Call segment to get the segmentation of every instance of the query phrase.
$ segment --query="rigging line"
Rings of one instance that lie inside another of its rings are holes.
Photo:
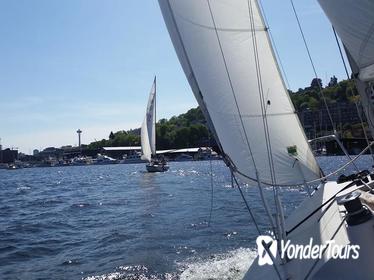
[[[311,218],[313,216],[321,210],[322,212],[323,207],[328,206],[323,210],[325,210],[322,214],[317,220],[319,223],[322,218],[327,212],[328,208],[330,208],[335,201],[336,197],[341,193],[346,190],[350,188],[352,188],[356,185],[356,187],[350,191],[350,193],[357,190],[361,189],[364,185],[358,186],[357,186],[355,180],[350,183],[341,189],[329,198],[318,207],[309,214],[302,220],[293,227],[290,230],[286,232],[287,234],[288,235]]]
[[[347,218],[347,216],[348,215],[344,216],[344,217],[334,233],[333,234],[329,241],[335,240],[334,239],[335,237],[339,231],[342,227]],[[312,266],[306,275],[304,279],[305,280],[306,280],[310,277],[312,272],[320,260],[319,258],[317,259],[316,259]],[[322,255],[324,255],[324,254],[330,245],[332,243],[327,243],[328,241],[325,243],[329,244],[325,247],[324,248],[322,252]]]
[[[339,42],[338,37],[335,30],[334,26],[332,26],[332,28],[334,35],[338,48],[342,61],[346,74],[348,81],[350,78],[348,70],[346,63],[344,59],[343,53]]]
[[[286,83],[288,89],[290,89],[290,86],[286,72],[281,59],[279,52],[271,31],[270,28],[265,11],[263,7],[262,2],[261,0],[258,0],[258,2],[262,12],[266,27],[266,31],[267,30],[273,47],[278,61]]]
[[[359,117],[361,125],[367,145],[371,144],[370,143],[366,130],[364,124],[364,122],[359,110],[358,102],[355,100],[354,102],[356,107],[357,113]],[[372,148],[370,146],[370,152],[373,162],[374,160],[374,156]],[[353,91],[352,87],[350,90],[352,98],[353,97],[354,97]]]
[[[237,186],[241,196],[251,217],[254,223],[259,235],[261,235],[261,232],[254,216],[244,195],[242,190],[237,180],[232,171],[231,172],[232,180],[234,180]],[[282,278],[278,270],[278,268],[275,262],[273,262],[273,266],[280,280],[282,280]],[[276,236],[276,232],[273,231],[273,232]],[[279,247],[278,250],[279,252]]]
[[[212,214],[213,210],[214,194],[214,182],[213,178],[212,161],[210,157],[210,163],[209,161],[210,167],[210,177],[211,193],[211,198],[210,209],[208,223],[208,227],[210,226],[211,222]]]
[[[338,37],[335,29],[333,25],[332,28],[336,42],[336,43],[338,47],[341,59],[344,66],[345,71],[349,82],[350,78],[347,67],[342,51],[338,38]],[[365,128],[363,119],[360,113],[358,102],[355,98],[354,101],[354,102],[358,116],[360,120],[361,125],[367,145],[369,145],[370,144],[368,136]],[[374,162],[374,156],[373,151],[370,147],[370,153],[372,157],[372,158]],[[349,91],[351,93],[351,97],[354,97],[353,89],[351,87]]]
[[[257,171],[256,163],[255,162],[251,147],[249,141],[247,133],[244,124],[244,120],[243,122],[242,116],[238,103],[235,93],[235,92],[231,78],[231,76],[228,70],[228,68],[225,56],[223,52],[223,50],[220,38],[217,30],[216,25],[211,7],[210,2],[210,0],[207,0],[207,2],[212,20],[215,30],[216,35],[220,50],[223,61],[230,86],[231,90],[238,113],[241,125],[245,135],[246,141],[250,154],[255,170]]]
[[[354,162],[360,157],[369,149],[374,145],[374,141],[372,141],[369,145],[356,156],[351,160],[336,170],[337,171],[332,172],[325,176],[317,179],[306,182],[307,184],[319,182],[323,182],[324,181],[330,177],[336,174],[342,170],[346,168],[346,167]]]
[[[294,14],[296,18],[299,29],[305,46],[310,62],[314,72],[315,77],[317,81],[319,89],[319,92],[324,102],[325,107],[335,135],[336,134],[337,134],[336,128],[330,111],[325,97],[323,93],[322,86],[318,79],[318,77],[316,69],[306,40],[300,21],[295,7],[294,4],[293,0],[290,0]]]
[[[367,117],[367,119],[369,127],[370,127],[371,124],[371,127],[374,127],[374,125],[373,121],[371,117],[370,111],[370,107],[369,104],[364,105],[366,106],[362,105],[362,106],[366,113],[365,114]]]
[[[368,126],[370,127],[371,124],[371,127],[374,127],[374,125],[373,121],[371,117],[370,110],[371,109],[369,105],[370,104],[367,104],[364,109],[367,113],[364,114],[367,116]],[[369,124],[370,122],[370,126]]]
[[[248,14],[250,21],[252,36],[252,40],[254,56],[256,69],[257,83],[260,100],[261,110],[263,122],[265,141],[266,139],[266,145],[268,157],[270,172],[272,183],[274,187],[276,183],[275,180],[275,173],[270,141],[270,135],[268,127],[266,111],[265,106],[264,92],[263,90],[262,79],[260,63],[258,52],[257,40],[255,28],[253,9],[252,4],[252,0],[247,0],[248,10]]]
[[[265,107],[264,92],[262,83],[262,79],[260,63],[258,51],[256,31],[255,28],[255,23],[252,2],[252,0],[248,0],[247,3],[248,9],[248,13],[251,27],[252,35],[252,40],[254,55],[256,70],[257,80],[260,99],[262,116],[263,116],[264,136],[265,136],[267,152],[269,165],[272,184],[273,192],[274,202],[276,209],[276,218],[277,224],[279,241],[281,239],[282,231],[279,216],[281,212],[280,206],[278,201],[278,193],[276,185],[275,171],[271,145],[270,138],[270,134],[267,119]]]
[[[301,187],[299,186],[305,184],[305,181],[303,181],[299,183],[289,184],[277,184],[277,186],[282,187]],[[247,179],[248,179],[254,182],[258,182],[258,180],[247,175],[240,171],[241,170],[235,169],[235,172],[240,175]],[[269,187],[271,187],[273,186],[270,182],[260,181],[259,181],[260,183]],[[320,179],[316,180],[319,181]],[[308,183],[307,181],[306,183]]]
[[[204,96],[201,92],[199,85],[195,76],[195,74],[188,56],[187,50],[184,44],[181,33],[180,33],[174,12],[171,5],[170,0],[166,0],[171,16],[171,18],[175,27],[175,30],[182,48],[182,52],[184,56],[190,70],[190,75],[188,75],[187,79],[189,83],[193,82],[196,87],[198,90],[198,92],[194,92],[197,90],[193,90],[194,94],[200,97],[197,100],[207,121],[209,130],[212,132],[216,142],[223,155],[226,155],[220,142],[213,123],[211,120],[207,106],[204,100]]]
[[[260,99],[260,105],[262,116],[263,125],[268,159],[273,192],[275,207],[276,205],[276,213],[281,213],[277,203],[277,191],[275,186],[276,182],[274,164],[273,160],[270,139],[270,135],[268,127],[266,112],[264,96],[264,92],[262,84],[262,80],[260,62],[258,52],[257,39],[255,27],[255,23],[252,5],[252,1],[251,2],[247,1],[249,21],[252,37],[251,35],[252,40],[254,55],[256,71],[258,91]],[[279,215],[276,215],[276,219],[277,231],[276,231],[270,211],[264,197],[262,193],[261,185],[258,185],[261,196],[265,209],[268,214],[274,232],[280,239],[281,233],[281,229],[279,221]],[[256,176],[259,181],[259,175],[256,170]]]
[[[360,45],[359,56],[358,63],[361,64],[364,54],[362,53],[364,53],[369,42],[374,32],[374,23],[372,23],[369,29],[369,30],[364,38],[363,42]]]
[[[230,74],[228,68],[225,55],[224,54],[223,49],[217,28],[213,13],[211,8],[210,1],[211,0],[207,0],[207,2],[211,17],[213,24],[215,28],[215,32],[223,61],[228,79],[235,104],[238,114],[241,126],[243,130],[246,141],[246,143],[248,147],[250,155],[256,175],[257,180],[253,180],[258,183],[259,188],[261,188],[258,173],[258,171],[254,157],[249,141],[247,132],[245,128],[244,123],[240,109],[238,103],[233,85]],[[272,221],[272,217],[269,211],[267,206],[266,201],[263,201],[265,209],[269,218],[271,222],[273,231],[276,232],[275,229],[274,225]],[[231,165],[230,170],[232,167]]]
[[[273,50],[273,55],[275,51],[275,60],[279,59],[278,60],[278,65],[280,65],[281,71],[279,71],[279,66],[278,68],[278,72],[281,77],[283,85],[284,84],[284,80],[286,81],[286,85],[284,85],[284,87],[287,96],[290,103],[293,108],[293,110],[292,114],[298,115],[297,114],[292,101],[290,97],[290,95],[288,91],[290,87],[285,69],[284,69],[282,61],[278,51],[277,46],[274,39],[271,31],[269,27],[269,25],[265,11],[261,0],[256,1],[259,5],[260,9],[262,12],[262,17],[266,26],[267,33],[269,36],[271,44],[270,44]],[[300,119],[296,116],[297,121],[301,130],[303,133],[305,140],[307,140],[305,133],[300,123]],[[321,171],[323,175],[323,173],[322,169],[319,170]],[[283,73],[283,80],[281,73]],[[305,183],[305,179],[303,183],[304,185]],[[286,87],[287,84],[288,89]],[[269,116],[269,114],[266,115]]]
[[[234,180],[237,186],[241,196],[250,215],[252,220],[253,220],[254,224],[259,235],[261,235],[261,232],[256,220],[251,210],[247,201],[239,184],[236,178],[233,174],[233,172],[230,173],[232,173],[232,177]]]
[[[211,152],[209,158],[210,172],[210,176],[211,194],[211,199],[210,210],[208,223],[208,227],[210,226],[211,222],[212,214],[213,210],[214,194],[214,180],[213,175],[212,158],[212,154]],[[211,139],[209,134],[209,141],[211,147]]]
[[[269,138],[269,132],[267,122],[266,114],[264,106],[265,102],[264,97],[262,85],[262,81],[261,72],[258,53],[257,44],[257,40],[256,33],[254,29],[254,18],[252,6],[252,0],[247,1],[248,8],[248,12],[252,33],[252,40],[254,55],[256,70],[257,81],[258,89],[260,100],[260,105],[262,116],[263,121],[264,133],[266,144],[268,158],[271,178],[272,184],[273,185],[274,201],[276,196],[275,189],[275,175],[272,157],[271,154],[271,148]]]
[[[271,31],[270,28],[266,14],[261,0],[257,0],[258,5],[260,10],[260,14],[262,11],[262,18],[266,27],[265,28],[266,31],[269,36],[270,42],[270,46],[273,52],[274,59],[278,62],[277,66],[279,75],[280,75],[282,82],[285,91],[289,101],[293,109],[292,115],[293,114],[295,114],[298,123],[303,135],[304,135],[305,140],[307,140],[305,133],[300,123],[300,121],[297,115],[297,111],[295,110],[294,105],[290,97],[290,93],[289,92],[290,86],[285,69],[284,69],[282,61],[276,44]],[[284,82],[285,80],[286,84],[285,86]],[[280,66],[280,70],[279,68],[278,66]],[[266,115],[269,116],[269,114]]]
[[[232,182],[233,184],[233,180],[234,180],[239,190],[241,196],[250,215],[254,223],[256,228],[259,235],[261,235],[261,232],[254,216],[244,195],[242,190],[235,176],[234,175],[232,170],[230,168]],[[282,277],[281,277],[275,262],[274,261],[273,266],[280,280],[282,280]],[[274,230],[273,232],[276,237],[276,233]],[[272,225],[272,220],[270,220],[271,222]]]
[[[369,99],[370,99],[369,94],[371,95],[371,93],[367,92],[369,88],[366,86],[372,87],[372,82],[368,83],[361,81],[359,77],[359,69],[353,69],[353,67],[355,68],[359,68],[359,67],[348,51],[343,44],[343,45],[345,49],[348,60],[354,63],[350,63],[351,65],[352,70],[354,78],[356,82],[355,84],[357,89],[360,93],[360,96],[363,96]],[[372,118],[372,111],[370,107],[369,100],[367,101],[365,105],[362,101],[361,104],[365,112],[366,118],[368,125],[371,130],[374,128],[374,124]],[[359,89],[359,87],[365,87],[365,89]]]
[[[154,153],[155,153],[154,157],[156,158],[157,157],[156,138],[156,115],[157,117],[156,112],[156,99],[157,87],[156,80],[156,76],[155,74],[154,81],[154,88],[155,86],[154,93],[154,127],[155,131],[153,133],[153,139],[152,139],[154,142]]]

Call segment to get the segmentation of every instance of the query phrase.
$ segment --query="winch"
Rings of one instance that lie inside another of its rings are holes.
[[[361,224],[365,222],[371,218],[372,214],[370,210],[361,203],[360,197],[361,193],[357,191],[354,191],[342,197],[337,200],[338,205],[344,205],[344,206],[347,211],[347,219],[346,217],[347,224],[351,226]]]

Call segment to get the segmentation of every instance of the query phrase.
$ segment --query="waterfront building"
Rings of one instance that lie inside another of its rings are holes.
[[[8,149],[0,150],[0,163],[14,163],[18,158],[18,150],[15,150],[7,148]]]

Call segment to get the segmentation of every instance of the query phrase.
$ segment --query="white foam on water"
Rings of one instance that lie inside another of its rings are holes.
[[[121,266],[116,269],[117,271],[106,274],[81,278],[84,280],[231,280],[242,279],[257,255],[257,253],[254,249],[244,248],[240,248],[226,253],[214,255],[206,259],[196,258],[192,258],[177,264],[178,272],[165,273],[161,275],[152,275],[145,266]]]
[[[150,274],[148,268],[144,266],[140,265],[133,266],[122,266],[118,267],[116,272],[95,276],[91,276],[81,279],[84,280],[177,280],[179,279],[176,273],[166,273],[162,275],[154,275]]]
[[[122,275],[122,274],[118,272],[113,272],[115,273],[110,273],[105,275],[95,276],[91,276],[84,278],[81,279],[85,280],[114,280],[121,279]]]
[[[222,254],[216,255],[207,260],[197,260],[181,264],[182,268],[181,270],[183,271],[180,276],[180,280],[217,280],[228,279],[232,280],[237,279],[242,279],[252,263],[256,259],[257,253],[255,250],[247,248],[241,248]]]
[[[30,190],[31,188],[32,187],[22,186],[21,187],[17,187],[17,190],[22,191]]]

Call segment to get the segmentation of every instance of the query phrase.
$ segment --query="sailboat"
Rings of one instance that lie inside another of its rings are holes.
[[[289,96],[275,56],[268,29],[259,4],[257,0],[187,0],[158,0],[161,10],[177,55],[193,92],[223,155],[224,161],[230,170],[234,184],[241,190],[240,186],[246,184],[257,186],[269,225],[269,230],[265,231],[257,226],[256,220],[265,220],[251,210],[249,202],[246,206],[256,226],[259,236],[256,241],[259,255],[247,272],[243,279],[374,279],[374,225],[373,210],[364,202],[371,199],[374,175],[368,171],[363,171],[341,178],[337,181],[329,181],[330,177],[354,161],[356,157],[332,174],[324,175],[317,163]],[[374,47],[374,2],[366,0],[321,0],[319,1],[343,42],[348,55],[362,100],[365,104],[367,119],[373,120]],[[287,185],[306,189],[306,199],[286,218],[284,214],[279,190]],[[284,244],[288,245],[302,254],[293,255],[284,249]],[[263,191],[265,187],[270,188],[274,194],[271,199],[265,197]],[[308,250],[318,254],[307,254]],[[351,254],[342,256],[348,250]],[[371,143],[361,154],[370,148]]]
[[[146,168],[148,172],[163,172],[168,170],[169,168],[164,158],[157,158],[156,151],[156,96],[156,77],[155,77],[152,85],[150,93],[145,117],[141,127],[141,143],[142,153],[141,160],[147,160]]]

